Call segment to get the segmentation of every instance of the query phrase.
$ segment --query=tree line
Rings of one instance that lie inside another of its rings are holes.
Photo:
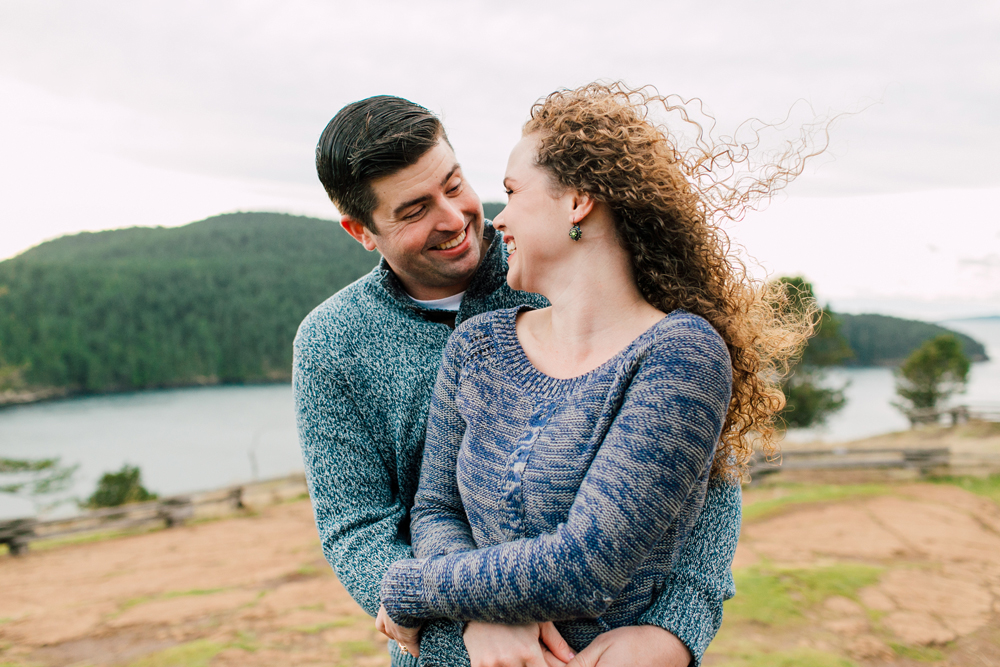
[[[270,213],[237,213],[214,217],[177,228],[135,228],[61,237],[0,263],[0,392],[13,388],[61,387],[73,392],[99,392],[213,383],[237,383],[289,379],[293,340],[298,324],[313,307],[375,266],[378,254],[367,252],[332,221]],[[926,340],[948,331],[935,325],[876,315],[847,315],[825,312],[818,336],[809,344],[798,373],[798,383],[823,366],[834,364],[878,365],[898,363]],[[957,336],[970,359],[986,358],[982,346],[967,336]],[[487,217],[494,217],[502,206],[487,203]],[[827,400],[803,394],[801,401]]]

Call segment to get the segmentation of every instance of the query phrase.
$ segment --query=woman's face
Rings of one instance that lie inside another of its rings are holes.
[[[573,242],[568,235],[571,225],[573,192],[560,187],[548,172],[536,164],[539,136],[527,135],[521,139],[511,152],[504,180],[504,184],[508,197],[507,207],[494,220],[495,227],[502,233],[509,252],[507,281],[511,288],[545,294],[553,279],[558,277],[560,261],[565,258],[568,244]]]

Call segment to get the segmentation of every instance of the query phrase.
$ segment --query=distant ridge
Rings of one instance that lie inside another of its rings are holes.
[[[19,370],[23,388],[64,387],[70,391],[95,392],[222,382],[252,382],[290,378],[292,340],[298,324],[312,308],[347,284],[370,271],[379,258],[349,237],[334,221],[270,213],[232,213],[173,228],[133,228],[67,236],[47,242],[0,263],[0,359]]]
[[[965,334],[953,331],[937,324],[876,314],[860,314],[856,315],[837,313],[836,317],[841,321],[840,331],[854,352],[854,358],[848,361],[848,365],[869,366],[894,366],[899,364],[925,341],[940,335],[952,334],[962,342],[964,353],[973,361],[984,361],[988,359],[985,348],[982,344]]]
[[[40,396],[204,384],[287,380],[290,376],[292,341],[299,323],[309,311],[338,290],[370,271],[379,259],[348,236],[335,221],[271,213],[223,214],[176,228],[133,228],[67,236],[42,244],[0,263],[0,403]],[[942,333],[955,333],[972,359],[985,359],[985,349],[976,340],[934,324],[884,316],[840,314],[841,330],[855,354],[853,365],[891,365],[899,362],[924,341]],[[492,220],[504,204],[486,203],[483,208]]]

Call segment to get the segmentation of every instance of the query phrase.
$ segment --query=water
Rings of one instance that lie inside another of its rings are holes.
[[[93,492],[101,475],[129,463],[141,467],[145,487],[162,495],[217,488],[258,478],[278,476],[303,469],[295,427],[291,387],[284,385],[189,388],[81,398],[8,408],[0,411],[0,456],[11,458],[61,457],[63,463],[80,465],[68,494],[83,499]],[[0,493],[0,517],[34,515],[33,503]],[[64,505],[58,513],[72,511],[72,505]]]
[[[856,369],[838,368],[827,371],[827,382],[832,386],[848,385],[845,392],[847,403],[841,411],[831,416],[826,426],[821,428],[791,430],[786,437],[792,442],[806,442],[816,440],[833,443],[850,441],[909,428],[909,422],[900,411],[890,405],[896,400],[894,375],[890,368],[860,368]],[[1000,404],[1000,320],[956,320],[941,323],[945,327],[968,334],[985,345],[989,361],[972,364],[966,393],[952,397],[953,404]]]
[[[93,492],[100,475],[128,463],[140,466],[147,488],[162,495],[216,488],[253,479],[262,478],[282,475],[302,469],[295,427],[292,394],[288,385],[192,388],[73,399],[0,410],[0,456],[15,458],[61,457],[64,463],[80,465],[69,494],[83,499]],[[842,442],[909,428],[906,418],[889,404],[895,397],[892,370],[876,369],[831,369],[827,381],[837,385],[848,382],[846,408],[832,417],[825,428],[791,432],[788,438],[797,441]],[[973,365],[968,392],[956,400],[965,403],[1000,403],[1000,321],[952,321],[945,325],[969,334],[986,345],[991,361]],[[0,517],[32,515],[36,509],[32,503],[0,494]],[[64,506],[60,512],[72,511],[72,506]]]

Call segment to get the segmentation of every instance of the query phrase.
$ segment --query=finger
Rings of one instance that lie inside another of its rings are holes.
[[[574,658],[574,652],[551,621],[540,624],[540,638],[542,642],[554,656],[564,663],[567,663]]]
[[[566,667],[567,663],[561,660],[550,652],[546,651],[542,653],[544,658],[546,667]]]
[[[397,640],[401,645],[406,647],[407,651],[414,657],[419,657],[419,641],[407,640]]]
[[[608,647],[599,641],[595,641],[575,656],[572,660],[567,663],[567,667],[596,667],[602,655]]]

